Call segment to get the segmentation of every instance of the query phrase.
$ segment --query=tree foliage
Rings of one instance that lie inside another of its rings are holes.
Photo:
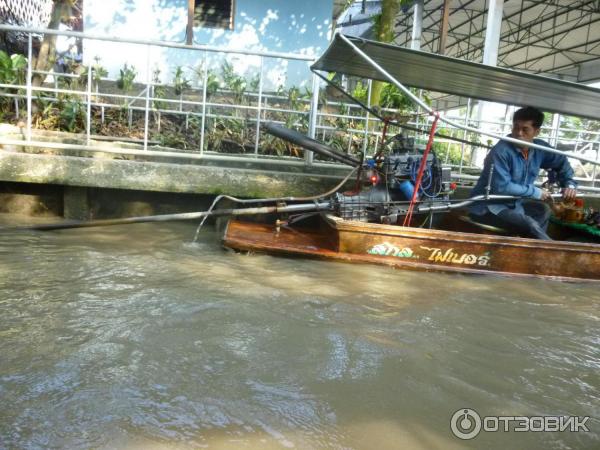
[[[388,43],[394,42],[394,30],[397,17],[401,9],[408,8],[413,2],[413,0],[383,0],[381,4],[381,14],[374,16],[374,34],[377,41]],[[380,104],[380,99],[384,83],[374,80],[371,91],[371,104],[384,106]]]

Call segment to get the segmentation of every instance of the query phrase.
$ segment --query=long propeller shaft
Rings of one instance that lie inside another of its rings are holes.
[[[142,216],[114,219],[108,219],[84,221],[65,221],[61,222],[13,227],[4,227],[3,230],[31,230],[46,231],[63,229],[97,227],[138,223],[153,222],[182,221],[200,219],[208,216],[212,217],[227,216],[241,216],[254,215],[304,212],[328,210],[332,209],[331,202],[308,203],[279,206],[267,206],[248,208],[226,209],[218,209],[210,211],[206,211],[160,215]]]

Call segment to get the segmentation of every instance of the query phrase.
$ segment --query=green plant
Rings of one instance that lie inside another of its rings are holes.
[[[399,110],[402,112],[407,112],[413,110],[416,106],[410,98],[396,86],[392,84],[386,83],[382,89],[380,100],[380,106],[384,108],[394,108]],[[427,92],[422,92],[422,98],[425,103],[429,105],[431,102],[430,98]],[[414,88],[409,89],[415,96],[419,96],[419,91]]]
[[[324,140],[328,145],[339,152],[345,153],[348,143],[348,138],[345,132],[334,131]]]
[[[102,77],[106,77],[108,75],[108,71],[104,67],[99,64],[100,58],[94,57],[95,63],[91,67],[92,75],[92,80],[93,84],[97,87],[101,81]],[[90,70],[90,66],[85,66],[83,71],[80,76],[80,81],[83,86],[87,86],[88,72]]]
[[[123,104],[114,112],[114,116],[116,116],[116,122],[123,123],[127,122],[128,121],[129,113],[129,109],[127,105]]]
[[[120,68],[120,73],[119,77],[117,81],[117,87],[127,92],[132,89],[134,81],[137,75],[137,71],[133,66],[129,66],[126,62],[121,70]]]
[[[251,91],[256,92],[259,90],[260,82],[260,74],[255,74],[251,79],[250,78],[249,87]]]
[[[313,94],[313,91],[309,88],[305,86],[304,89],[304,93],[302,94],[302,98],[305,99],[311,99]]]
[[[209,69],[206,72],[206,87],[207,97],[209,97],[218,91],[220,87],[220,83],[218,77],[214,72]],[[192,69],[194,73],[194,78],[196,79],[196,83],[201,86],[203,84],[205,75],[203,65],[199,64],[198,66]]]
[[[240,77],[234,80],[233,80],[229,87],[233,92],[235,99],[237,103],[243,103],[244,96],[246,89],[246,80]]]
[[[191,67],[191,69],[193,73],[193,77],[196,84],[197,85],[201,85],[204,78],[204,67],[203,63],[199,63],[196,67]]]
[[[226,61],[222,64],[222,75],[226,88],[232,91],[236,102],[241,104],[244,98],[247,83],[245,78],[235,73],[234,69],[232,64]]]
[[[232,64],[227,61],[224,61],[221,67],[221,73],[224,83],[227,85],[231,84],[231,82],[237,78],[238,78],[238,76],[235,72]]]
[[[8,56],[8,54],[0,50],[0,82],[6,84],[24,84],[26,75],[27,60],[23,55],[15,54]]]
[[[222,128],[218,127],[217,119],[210,118],[206,120],[205,130],[206,134],[207,146],[208,150],[219,152],[222,148],[222,144],[224,137],[224,132]]]
[[[184,137],[179,133],[171,131],[167,131],[167,132],[159,134],[157,137],[161,145],[165,147],[176,148],[182,148],[187,149],[187,143]]]
[[[459,165],[461,160],[461,156],[463,152],[462,145],[457,143],[451,143],[449,146],[448,143],[438,142],[433,142],[433,150],[439,159],[443,162],[448,164]],[[468,151],[468,146],[465,146],[465,151]]]
[[[288,102],[291,110],[292,109],[298,109],[300,96],[300,91],[296,86],[292,86],[287,92]]]
[[[36,108],[32,118],[33,123],[35,128],[40,129],[47,129],[51,130],[60,128],[60,119],[58,110],[56,107],[55,103],[48,99],[48,100],[43,97],[42,93],[38,93],[35,100]]]
[[[176,95],[180,95],[187,89],[191,87],[190,81],[184,76],[183,70],[181,66],[177,66],[175,70],[173,81],[174,89]]]
[[[6,53],[0,50],[0,83],[7,84],[21,85],[25,84],[27,60],[24,56],[16,54],[10,56]],[[10,110],[13,100],[7,97],[2,96],[0,99],[0,119],[3,119],[6,113]],[[15,94],[19,89],[9,89],[8,91]],[[21,100],[15,99],[16,109]],[[4,89],[0,89],[0,91],[4,91]]]
[[[67,130],[65,131],[73,132],[79,129],[83,128],[83,124],[85,120],[85,112],[82,103],[76,99],[68,99],[60,104],[59,103],[60,116],[59,114],[61,128]]]
[[[220,87],[220,83],[218,78],[216,74],[210,71],[208,71],[207,78],[207,85],[206,89],[207,93],[207,96],[210,96],[217,92]]]
[[[244,152],[247,144],[246,140],[247,136],[247,127],[243,119],[235,118],[217,118],[207,120],[207,139],[209,149],[213,151],[228,151]]]
[[[383,86],[381,93],[380,102],[380,106],[384,108],[392,108],[404,111],[411,108],[412,104],[410,99],[396,86],[388,83]]]
[[[278,156],[283,156],[286,152],[288,144],[284,140],[270,134],[264,133],[261,141],[262,145],[263,152],[267,154],[275,154]]]
[[[52,110],[54,106],[52,101],[44,99],[40,93],[38,93],[36,98],[35,101],[37,109],[37,110],[40,114],[40,115],[44,116],[50,113]]]
[[[368,87],[367,85],[363,85],[361,81],[358,81],[352,93],[352,96],[362,103],[366,104],[368,99]]]
[[[155,68],[153,72],[152,82],[153,84],[153,96],[152,94],[153,99],[152,104],[154,109],[165,109],[167,105],[166,102],[159,100],[165,98],[166,93],[165,86],[161,85],[160,72],[161,72],[159,68]]]
[[[245,148],[245,139],[247,131],[246,126],[243,120],[239,119],[225,119],[223,123],[227,131],[226,136],[235,144],[240,148],[241,152],[244,152]]]

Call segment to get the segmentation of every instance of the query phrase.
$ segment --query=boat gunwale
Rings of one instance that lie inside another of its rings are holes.
[[[395,225],[378,224],[346,220],[330,214],[325,214],[325,221],[337,231],[359,233],[374,235],[401,237],[411,239],[438,240],[442,239],[449,242],[484,245],[546,250],[597,254],[600,253],[600,244],[565,241],[547,241],[535,239],[506,236],[497,236],[446,230],[406,227]],[[452,233],[452,237],[447,237],[448,233]],[[394,233],[386,233],[386,231],[394,231]],[[474,238],[476,235],[479,239]]]
[[[229,224],[233,222],[243,225],[248,223],[242,220],[231,219],[227,224],[222,240],[223,246],[236,250],[269,254],[306,256],[322,260],[332,259],[337,261],[349,263],[372,263],[400,269],[421,270],[428,272],[461,273],[472,275],[495,275],[503,277],[534,278],[564,282],[589,283],[600,283],[600,279],[573,277],[535,273],[509,272],[501,270],[489,270],[433,264],[422,262],[417,263],[413,261],[386,256],[376,256],[323,249],[319,252],[314,250],[297,247],[275,247],[266,243],[252,242],[244,238],[228,236]],[[271,225],[262,224],[262,226],[271,228]]]

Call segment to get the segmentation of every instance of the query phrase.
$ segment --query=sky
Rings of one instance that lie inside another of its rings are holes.
[[[194,31],[194,44],[233,50],[260,52],[292,53],[314,59],[324,51],[328,45],[331,35],[333,2],[320,0],[304,0],[300,2],[277,0],[235,0],[234,30],[198,28]],[[89,2],[85,9],[84,28],[87,33],[125,38],[184,42],[187,19],[187,0],[104,0],[100,2]],[[139,75],[138,81],[145,81],[147,74],[148,55],[145,47],[100,41],[86,41],[84,45],[84,56],[89,64],[97,55],[101,60],[101,65],[109,70],[110,76],[116,77],[125,63],[135,67]],[[198,68],[204,57],[204,52],[154,47],[150,56],[152,71],[160,69],[162,82],[170,81],[173,77],[174,67],[181,66],[188,74],[187,78],[192,78],[194,70]],[[279,58],[265,58],[263,70],[267,90],[282,84],[303,86],[311,82],[307,62],[292,62]],[[245,56],[231,59],[236,72],[250,78],[259,71],[260,63],[259,56]],[[217,54],[209,63],[215,70],[221,67],[224,54]]]

